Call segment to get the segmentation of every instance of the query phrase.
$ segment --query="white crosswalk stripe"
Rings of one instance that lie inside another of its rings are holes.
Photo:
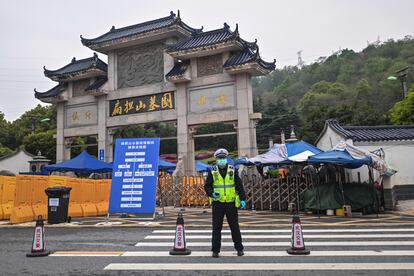
[[[334,271],[343,270],[414,270],[414,263],[301,263],[299,266],[298,263],[237,263],[237,266],[232,263],[204,263],[201,269],[200,264],[196,263],[113,263],[105,267],[105,270],[133,270],[168,271],[172,270],[176,271],[187,270],[205,270],[224,271],[222,270],[231,271],[246,271],[262,270],[271,271],[276,270],[280,271],[287,270],[295,270],[293,271],[302,270],[336,270]]]
[[[346,234],[339,235],[335,234],[331,235],[325,234],[327,235],[307,235],[306,238],[307,240],[314,239],[329,239],[348,238],[355,239],[376,238],[414,238],[414,234],[354,234],[350,235]],[[274,234],[276,235],[244,235],[243,238],[244,240],[249,239],[282,239],[287,240],[285,239],[290,239],[291,235],[280,235]],[[174,240],[174,235],[150,235],[144,238],[150,240]],[[211,239],[211,235],[186,235],[186,240],[196,240],[207,239],[205,240]],[[222,235],[222,239],[231,239],[231,235]]]
[[[414,228],[350,228],[346,229],[342,228],[332,228],[328,229],[303,229],[303,233],[339,233],[343,232],[347,233],[358,232],[362,233],[369,232],[367,233],[380,232],[414,232]],[[242,229],[240,233],[291,233],[291,229]],[[202,229],[190,229],[186,230],[186,234],[195,233],[210,233],[211,235],[212,230]],[[165,229],[163,230],[155,230],[151,233],[156,234],[174,234],[176,230],[172,229]],[[223,229],[221,233],[230,233],[230,229]]]
[[[396,270],[414,270],[414,228],[350,228],[337,228],[325,229],[310,228],[303,230],[306,247],[312,251],[309,256],[297,256],[289,255],[286,251],[290,246],[290,229],[248,229],[242,230],[243,245],[245,246],[245,257],[238,257],[234,250],[229,229],[223,230],[221,257],[220,262],[213,262],[205,258],[211,256],[211,229],[190,229],[186,230],[187,247],[193,251],[189,256],[170,256],[169,251],[173,246],[175,229],[155,230],[143,239],[135,244],[135,250],[102,254],[98,252],[94,255],[86,252],[84,256],[103,256],[115,258],[122,258],[129,261],[109,263],[104,270],[165,271],[189,271],[193,270],[242,271],[278,271],[301,270],[305,271],[330,270],[382,270],[387,271]],[[61,254],[57,253],[51,256],[83,256],[67,252]],[[187,261],[180,261],[185,257]]]

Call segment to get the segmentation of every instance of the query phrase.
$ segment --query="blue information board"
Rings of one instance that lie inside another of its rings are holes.
[[[120,213],[147,214],[154,214],[156,202],[156,191],[158,172],[160,138],[133,138],[131,139],[117,139],[115,146],[115,156],[113,165],[112,180],[109,207],[109,214]]]

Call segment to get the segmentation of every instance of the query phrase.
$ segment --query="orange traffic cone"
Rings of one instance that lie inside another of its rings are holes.
[[[174,244],[174,248],[169,251],[170,255],[189,255],[191,254],[191,250],[187,248],[186,247],[185,229],[184,225],[184,221],[181,211],[178,215],[176,226],[175,237]]]
[[[298,213],[293,214],[292,223],[292,231],[291,244],[291,248],[287,249],[287,253],[289,254],[298,255],[306,255],[310,254],[310,250],[306,249],[305,246],[302,232],[300,218]]]
[[[51,252],[46,250],[45,231],[42,216],[39,216],[37,221],[36,222],[35,230],[31,252],[26,254],[27,257],[39,257],[48,256]]]

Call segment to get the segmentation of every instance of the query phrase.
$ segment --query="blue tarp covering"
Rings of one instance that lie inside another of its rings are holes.
[[[169,162],[166,161],[160,158],[159,161],[158,169],[161,171],[173,172],[175,170],[176,166],[176,164]]]
[[[300,162],[307,161],[308,157],[313,155],[322,153],[323,151],[316,147],[304,141],[296,141],[298,142],[290,143],[286,144],[287,151],[289,160],[294,161]]]
[[[246,159],[239,159],[235,162],[238,164],[252,165],[254,164],[258,165],[262,164],[271,165],[287,165],[292,164],[295,162],[306,162],[309,156],[321,153],[323,151],[314,146],[303,141],[297,141],[297,142],[285,144],[274,144],[272,148],[268,152],[264,153],[252,158]]]
[[[359,159],[352,157],[347,150],[332,150],[330,151],[324,152],[310,157],[308,161],[309,163],[318,164],[322,163],[327,164],[331,164],[341,166],[352,169],[360,167],[364,165],[369,165],[372,163],[372,159],[367,156],[363,158]]]
[[[205,172],[209,170],[211,166],[200,161],[197,161],[196,164],[196,171],[199,172]]]
[[[85,151],[84,151],[73,159],[56,164],[44,166],[44,170],[49,172],[54,171],[69,171],[85,173],[100,172],[107,172],[112,171],[112,164],[97,160],[92,156]]]

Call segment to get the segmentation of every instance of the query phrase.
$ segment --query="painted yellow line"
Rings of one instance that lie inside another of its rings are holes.
[[[126,252],[124,251],[57,251],[50,255],[51,256],[120,256]]]

